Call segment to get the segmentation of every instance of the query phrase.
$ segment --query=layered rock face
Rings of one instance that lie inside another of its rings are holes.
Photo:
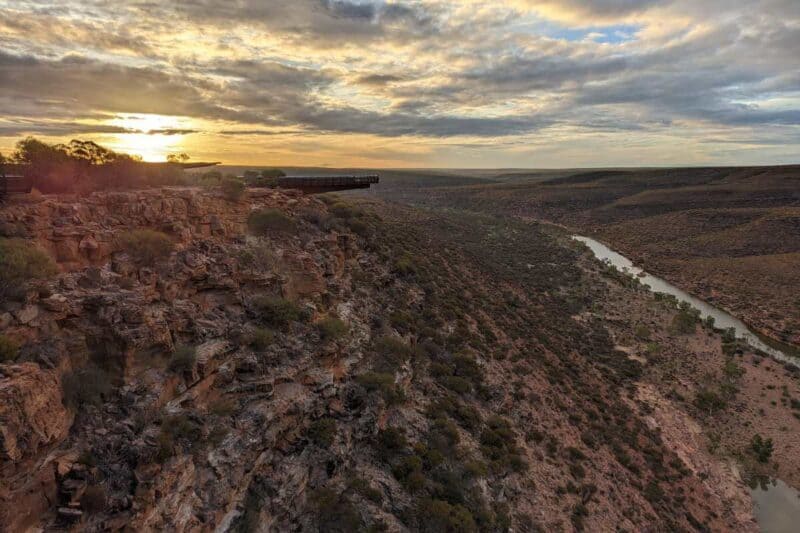
[[[504,224],[377,206],[334,205],[287,191],[265,191],[234,202],[208,189],[171,188],[123,193],[100,193],[83,199],[55,198],[0,207],[0,232],[24,238],[55,257],[61,271],[54,279],[33,284],[21,298],[1,302],[0,333],[22,345],[15,359],[0,366],[0,523],[9,531],[58,528],[79,531],[464,531],[753,529],[738,494],[721,494],[694,467],[666,447],[650,417],[636,410],[634,398],[637,363],[615,349],[603,325],[580,315],[597,295],[588,292],[574,253],[534,227],[508,228]],[[165,233],[174,247],[148,265],[123,245],[125,233],[143,228]],[[249,234],[247,219],[254,211],[262,214],[258,235]]]
[[[62,272],[56,279],[33,286],[21,301],[2,301],[0,332],[23,345],[16,364],[0,365],[0,458],[5,476],[0,497],[0,521],[16,531],[41,523],[72,523],[82,519],[81,497],[92,481],[91,468],[75,459],[95,443],[125,464],[125,455],[143,453],[159,434],[140,433],[150,416],[162,408],[180,411],[180,402],[193,402],[212,388],[222,365],[223,379],[232,385],[246,372],[229,363],[233,352],[242,351],[227,340],[245,335],[248,299],[254,292],[304,299],[310,314],[323,292],[336,288],[344,269],[345,256],[351,253],[348,235],[320,233],[257,242],[245,235],[247,215],[254,209],[276,209],[290,217],[300,210],[324,210],[324,204],[290,192],[254,194],[244,201],[232,202],[212,193],[185,187],[120,193],[97,193],[87,198],[49,197],[40,202],[11,204],[0,209],[0,227],[5,235],[25,239],[51,255]],[[120,248],[119,236],[135,229],[150,229],[165,233],[176,245],[171,257],[154,265],[144,266]],[[68,405],[62,380],[106,380],[116,388],[112,401],[93,405]],[[135,498],[129,487],[137,485],[144,498],[162,499],[143,489],[150,474],[115,465],[123,470],[116,490],[127,483],[125,498],[108,500],[109,509],[127,509],[126,522]],[[185,375],[177,376],[164,368],[177,343],[197,346],[196,359]],[[140,525],[155,525],[160,519],[149,508]],[[258,252],[244,268],[240,257],[254,250]],[[38,492],[35,504],[24,504],[29,493]],[[80,373],[87,368],[100,368],[99,376]],[[270,389],[272,380],[247,387]],[[53,462],[59,462],[60,471],[53,475]],[[54,499],[40,497],[49,493],[57,495]],[[175,519],[170,508],[164,516]]]

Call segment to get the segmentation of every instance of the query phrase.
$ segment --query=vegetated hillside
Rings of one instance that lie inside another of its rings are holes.
[[[666,441],[659,424],[641,398],[642,361],[615,346],[614,332],[595,310],[607,292],[583,265],[585,254],[539,225],[488,217],[300,197],[289,192],[265,191],[233,200],[213,190],[181,189],[95,194],[82,201],[53,198],[1,208],[5,246],[27,262],[13,261],[15,282],[6,284],[0,319],[0,454],[3,474],[0,520],[11,531],[55,526],[80,530],[363,531],[713,530],[754,530],[744,486],[704,449]],[[614,285],[627,291],[628,279]]]
[[[644,265],[649,270],[665,277],[703,298],[727,308],[763,333],[782,341],[800,345],[800,214],[800,166],[708,168],[585,171],[539,183],[514,182],[468,187],[447,187],[431,189],[413,199],[417,204],[446,206],[553,221],[599,238]]]

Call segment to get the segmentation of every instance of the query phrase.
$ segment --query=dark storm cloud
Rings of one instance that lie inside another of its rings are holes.
[[[371,74],[367,75],[363,75],[356,78],[355,83],[368,86],[383,86],[394,82],[398,82],[403,80],[402,76],[383,74]]]

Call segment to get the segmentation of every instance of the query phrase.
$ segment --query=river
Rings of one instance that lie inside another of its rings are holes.
[[[574,239],[587,245],[598,259],[609,263],[620,271],[625,271],[637,277],[641,283],[649,286],[652,291],[673,295],[680,301],[684,301],[700,311],[702,319],[712,315],[714,319],[714,327],[722,329],[734,329],[737,338],[743,340],[752,347],[769,355],[783,362],[798,364],[800,360],[788,351],[792,348],[780,349],[767,344],[778,344],[774,341],[765,341],[745,325],[741,320],[722,310],[708,303],[693,296],[661,278],[652,275],[635,266],[632,261],[601,243],[588,237],[578,236],[573,236]]]
[[[726,312],[710,304],[691,295],[663,279],[648,273],[633,264],[629,259],[591,238],[573,235],[573,239],[581,242],[591,249],[596,258],[610,264],[619,270],[634,275],[645,285],[649,286],[651,291],[669,294],[699,310],[703,318],[710,316],[714,318],[715,327],[724,329],[733,328],[737,338],[741,339],[753,347],[781,361],[798,365],[798,358],[785,351],[773,347],[767,344],[740,320]],[[760,529],[765,533],[793,533],[800,530],[800,496],[797,491],[778,479],[755,483],[750,488],[754,504],[754,513]]]

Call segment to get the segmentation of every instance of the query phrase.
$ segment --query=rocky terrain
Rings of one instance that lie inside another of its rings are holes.
[[[739,317],[763,335],[781,343],[800,347],[800,302],[798,298],[800,274],[800,166],[781,166],[777,167],[735,167],[574,171],[546,171],[508,176],[492,176],[494,183],[464,178],[459,185],[429,177],[420,187],[420,177],[396,177],[372,192],[377,195],[419,203],[525,217],[566,225],[576,232],[599,239],[656,274]]]
[[[6,239],[47,253],[58,272],[7,288],[0,311],[4,361],[0,366],[0,522],[6,530],[265,531],[592,531],[756,530],[747,489],[728,459],[735,453],[747,458],[748,447],[727,433],[716,448],[708,446],[711,420],[729,407],[697,403],[706,382],[692,381],[688,369],[673,395],[666,379],[671,354],[690,354],[703,338],[712,372],[728,361],[720,334],[693,324],[692,335],[675,333],[666,325],[678,311],[668,303],[654,301],[629,280],[605,271],[553,227],[488,216],[418,210],[365,201],[350,202],[268,190],[233,200],[216,190],[166,188],[122,193],[95,193],[85,198],[47,197],[0,206],[0,230]],[[623,312],[626,304],[651,309],[647,343],[640,325]],[[786,369],[786,414],[797,388],[794,374]],[[775,457],[788,461],[794,446],[780,443]],[[648,344],[670,345],[680,345],[654,356]]]

